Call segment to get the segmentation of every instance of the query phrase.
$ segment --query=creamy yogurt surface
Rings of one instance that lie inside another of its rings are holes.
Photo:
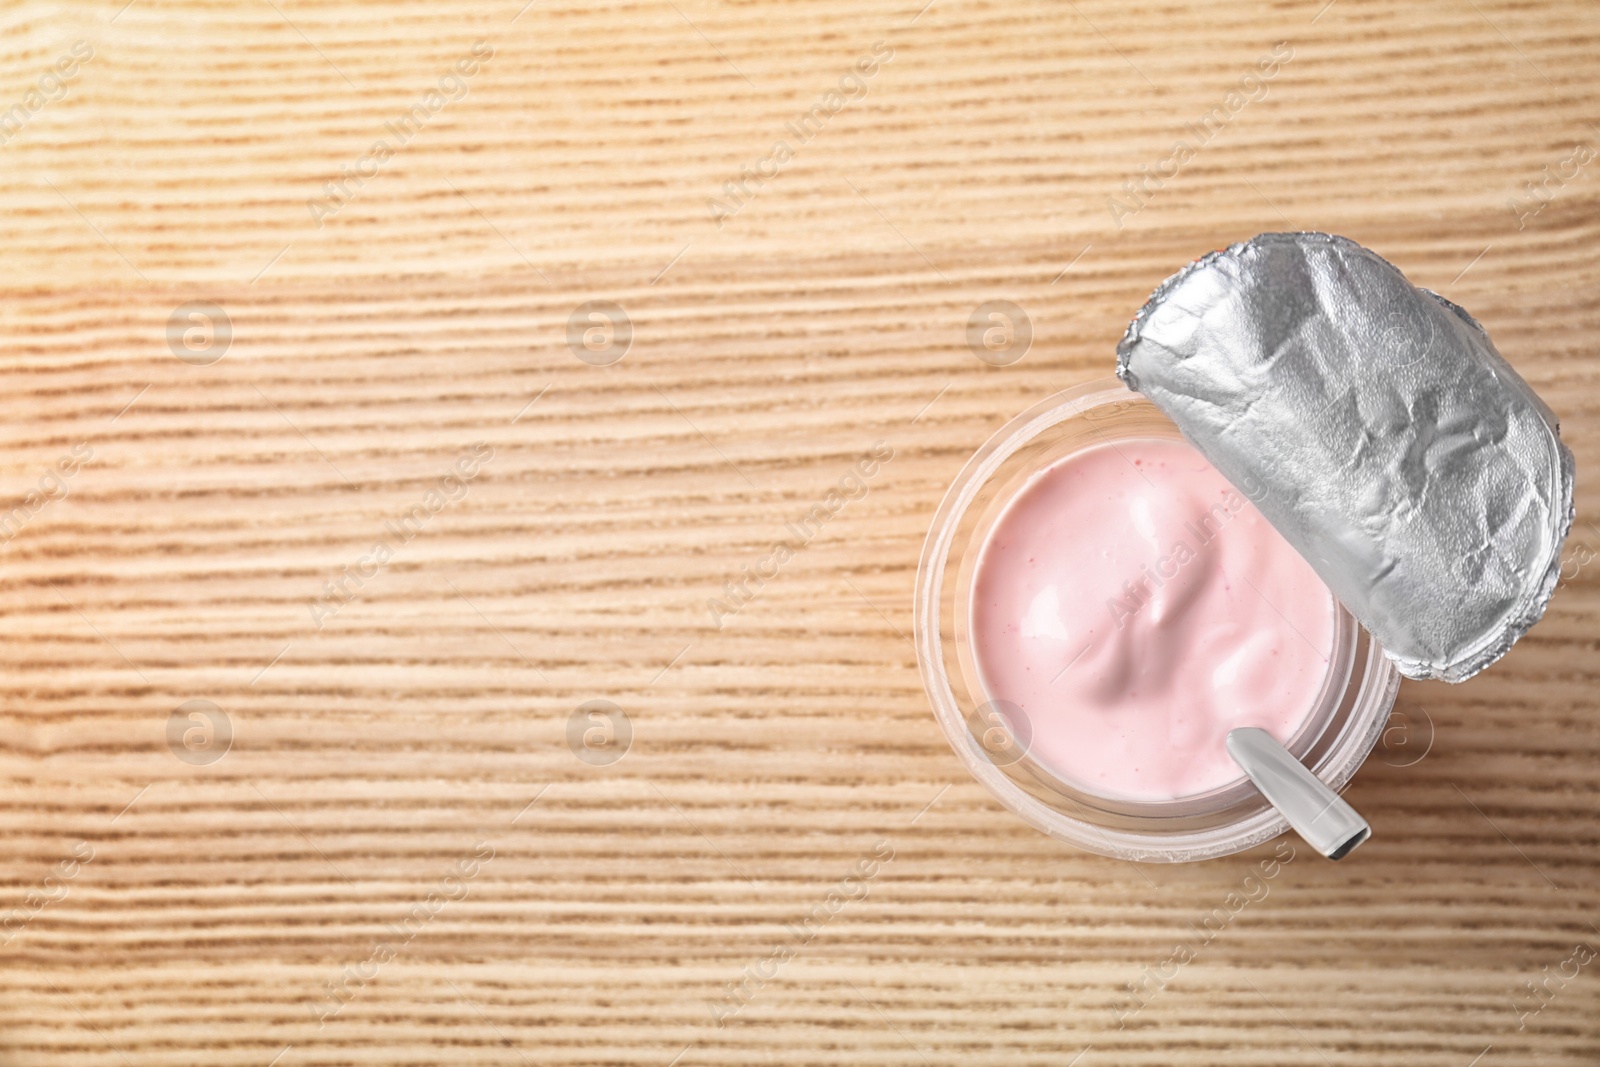
[[[1087,792],[1128,800],[1169,800],[1205,792],[1243,778],[1224,748],[1227,733],[1236,726],[1260,726],[1287,743],[1314,710],[1334,657],[1336,601],[1318,576],[1246,499],[1190,445],[1174,439],[1131,439],[1095,445],[1039,471],[1009,502],[984,543],[975,572],[971,608],[972,651],[987,697],[1019,707],[1028,722],[1017,730],[1032,759],[1064,781]]]

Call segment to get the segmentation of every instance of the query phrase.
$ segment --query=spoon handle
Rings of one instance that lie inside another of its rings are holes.
[[[1230,731],[1226,740],[1228,752],[1267,799],[1310,846],[1329,859],[1340,860],[1370,836],[1370,826],[1362,816],[1296,759],[1266,729],[1242,727]]]

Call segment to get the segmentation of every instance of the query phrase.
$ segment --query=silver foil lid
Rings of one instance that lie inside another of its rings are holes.
[[[1552,413],[1500,355],[1481,326],[1460,307],[1408,282],[1395,266],[1350,240],[1321,233],[1275,233],[1207,255],[1163,283],[1134,318],[1118,348],[1118,377],[1149,397],[1230,481],[1244,490],[1409,678],[1463,681],[1496,660],[1541,617],[1558,578],[1561,547],[1573,517],[1574,464]]]

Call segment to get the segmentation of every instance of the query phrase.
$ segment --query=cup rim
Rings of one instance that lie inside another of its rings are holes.
[[[1093,853],[1137,861],[1189,861],[1233,854],[1276,837],[1288,829],[1288,823],[1272,806],[1220,826],[1162,832],[1130,832],[1072,816],[1029,793],[964,741],[968,728],[946,666],[941,607],[950,556],[961,521],[986,483],[1013,454],[1055,425],[1106,404],[1140,397],[1115,378],[1096,379],[1053,394],[1007,421],[976,450],[949,487],[933,517],[919,561],[914,601],[915,643],[920,673],[937,721],[961,763],[1003,805],[1038,830]],[[1332,789],[1342,789],[1376,745],[1398,692],[1399,673],[1369,634],[1366,655],[1352,663],[1352,683],[1360,685],[1353,709],[1337,738],[1312,771]]]

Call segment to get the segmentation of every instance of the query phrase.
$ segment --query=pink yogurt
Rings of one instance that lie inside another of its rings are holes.
[[[1168,800],[1213,790],[1243,777],[1225,750],[1225,735],[1235,727],[1256,725],[1287,743],[1317,705],[1333,657],[1336,603],[1324,583],[1251,504],[1188,443],[1137,438],[1090,447],[1036,474],[1014,497],[990,532],[977,564],[972,601],[972,650],[987,697],[1017,705],[1027,718],[1029,756],[1069,784],[1091,793],[1130,800]]]

